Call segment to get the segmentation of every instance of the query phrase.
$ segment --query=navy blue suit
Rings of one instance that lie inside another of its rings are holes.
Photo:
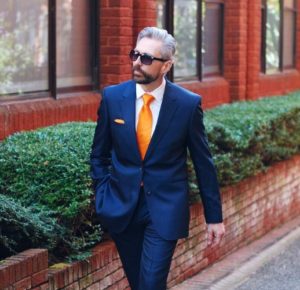
[[[135,119],[136,93],[136,85],[134,81],[129,81],[121,84],[104,88],[102,95],[102,101],[98,113],[98,121],[95,133],[91,156],[91,175],[94,182],[96,197],[96,211],[103,225],[108,228],[111,233],[122,233],[127,229],[136,213],[136,208],[140,202],[141,184],[143,183],[143,193],[153,228],[165,240],[175,240],[188,236],[189,214],[187,168],[186,162],[187,156],[187,149],[189,149],[194,165],[199,185],[207,223],[222,223],[222,214],[220,196],[217,180],[216,173],[208,147],[203,121],[203,115],[200,96],[167,81],[158,121],[146,154],[143,161],[140,156],[136,139]],[[123,122],[116,122],[117,118]]]

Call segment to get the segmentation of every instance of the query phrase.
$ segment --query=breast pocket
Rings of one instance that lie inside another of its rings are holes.
[[[127,124],[125,123],[116,123],[114,120],[111,125],[111,133],[113,140],[117,141],[119,139],[124,139],[128,133],[129,129]]]

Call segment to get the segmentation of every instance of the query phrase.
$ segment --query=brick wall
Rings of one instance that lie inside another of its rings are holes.
[[[182,82],[178,84],[202,96],[202,104],[204,109],[212,108],[222,104],[231,102],[230,95],[230,89],[228,81],[221,77],[216,77],[208,79],[202,82],[196,81]]]
[[[295,70],[290,70],[284,72],[280,74],[270,75],[261,75],[259,79],[259,96],[263,96],[276,95],[285,94],[299,89],[300,85],[300,76],[299,71]]]
[[[247,16],[248,20],[247,35],[247,51],[246,74],[246,99],[251,100],[256,99],[259,95],[259,86],[260,64],[261,60],[260,56],[261,40],[261,1],[248,1],[248,12]]]
[[[239,183],[222,189],[223,209],[226,228],[226,234],[221,246],[217,249],[210,249],[206,247],[206,232],[203,216],[203,210],[201,204],[192,204],[191,209],[190,238],[180,240],[175,251],[168,280],[169,287],[175,285],[205,268],[232,251],[262,236],[274,228],[300,215],[300,154],[287,161],[278,163],[266,171]],[[75,289],[102,290],[129,289],[116,249],[111,241],[106,241],[95,247],[91,257],[86,260],[69,264],[58,264],[47,269],[47,250],[31,250],[23,252],[0,263],[0,289],[33,289],[37,290],[50,289]]]
[[[48,254],[47,250],[41,249],[32,249],[23,252],[15,256],[13,256],[5,260],[4,262],[0,261],[0,289],[15,290],[31,289],[40,290],[44,290],[49,289],[48,276]]]
[[[65,96],[56,100],[51,98],[43,98],[35,100],[29,100],[25,101],[0,103],[0,140],[13,133],[20,131],[29,130],[37,128],[75,120],[80,121],[96,120],[96,114],[100,98],[99,94],[94,93],[82,94],[77,93],[70,96],[65,95]]]
[[[224,40],[224,77],[230,82],[230,96],[233,101],[244,100],[246,91],[246,71],[247,49],[247,20],[247,12],[248,0],[242,0],[238,1],[230,0],[226,1],[225,10],[225,15],[224,17],[226,22]]]
[[[103,1],[100,1],[101,4],[100,15],[100,81],[101,87],[112,84],[115,84],[127,80],[131,78],[131,70],[130,63],[128,60],[128,54],[133,44],[132,34],[133,20],[133,0],[107,0]]]
[[[243,100],[253,100],[264,96],[277,95],[300,89],[300,17],[297,18],[297,30],[296,69],[272,75],[260,74],[261,0],[229,0],[225,2],[224,49],[224,75],[220,77],[209,78],[199,81],[180,82],[179,84],[193,91],[202,95],[204,108],[211,108],[228,102]],[[99,77],[100,88],[127,80],[131,78],[131,65],[127,54],[135,44],[137,33],[145,26],[156,26],[156,0],[100,0],[99,11],[100,26]],[[57,123],[90,119],[95,120],[99,99],[94,93],[61,95],[57,100],[51,98],[11,101],[0,101],[0,140],[17,131],[28,130]],[[300,6],[300,0],[296,0]]]

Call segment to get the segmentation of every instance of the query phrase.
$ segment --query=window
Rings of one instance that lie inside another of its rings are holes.
[[[284,1],[283,24],[283,45],[284,43],[283,50],[283,68],[291,68],[295,66],[295,49],[296,27],[296,1],[292,0],[286,0]]]
[[[97,2],[96,0],[83,1],[71,0],[7,0],[0,3],[0,25],[1,29],[0,48],[0,95],[21,94],[34,94],[44,92],[55,97],[58,92],[88,89],[92,89],[96,84],[94,71],[97,63],[96,56],[96,36],[97,18],[95,14]]]
[[[289,68],[293,68],[295,65],[295,52],[296,18],[296,0],[262,0],[262,23],[261,68],[262,72],[267,73],[274,73]]]
[[[156,3],[157,22],[157,26],[161,28],[165,28],[166,26],[166,1],[164,0],[157,0]]]
[[[223,7],[220,3],[220,1],[206,1],[206,4],[203,4],[203,10],[202,14],[203,20],[203,42],[202,46],[203,60],[203,72],[204,76],[217,75],[222,74],[221,66],[222,68],[221,60],[223,49],[222,43],[223,41],[223,30],[222,32],[223,24]]]
[[[174,67],[172,76],[175,80],[196,79],[202,80],[205,77],[222,74],[223,32],[223,15],[224,5],[222,0],[167,0],[163,1],[161,0],[157,2],[157,25],[166,29],[174,36],[177,41],[177,46],[176,61]]]

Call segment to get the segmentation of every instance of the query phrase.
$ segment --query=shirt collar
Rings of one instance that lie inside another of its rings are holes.
[[[162,102],[163,97],[166,85],[166,81],[164,77],[162,83],[158,88],[157,88],[151,92],[145,92],[143,89],[140,84],[136,83],[136,97],[137,99],[142,98],[142,96],[146,93],[147,93],[153,96],[157,101]]]

